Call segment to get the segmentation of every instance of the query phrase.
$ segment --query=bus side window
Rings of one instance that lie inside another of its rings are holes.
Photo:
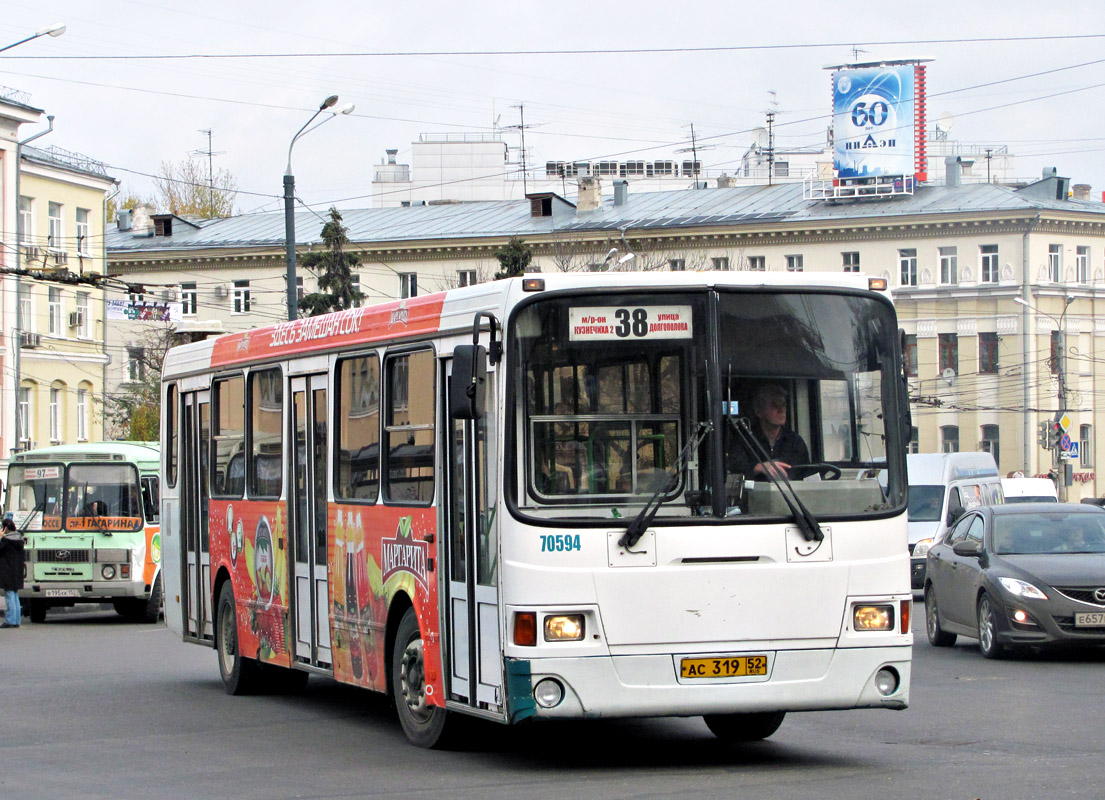
[[[159,522],[159,485],[158,478],[153,476],[142,478],[142,496],[145,514],[147,523],[155,523]]]

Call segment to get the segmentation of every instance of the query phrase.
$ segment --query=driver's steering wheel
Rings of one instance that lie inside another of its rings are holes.
[[[823,462],[793,466],[793,478],[796,480],[802,480],[812,475],[819,474],[822,480],[836,480],[840,478],[842,473],[840,468],[832,464]]]

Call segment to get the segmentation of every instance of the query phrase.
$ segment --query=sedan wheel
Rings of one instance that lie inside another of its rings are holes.
[[[957,634],[945,632],[940,624],[936,597],[934,588],[930,585],[925,590],[926,628],[927,636],[931,645],[935,647],[949,647],[955,645]]]
[[[994,659],[1003,657],[1007,649],[997,640],[996,631],[995,612],[991,601],[987,594],[983,594],[979,599],[977,608],[978,614],[978,635],[980,652],[984,657]]]

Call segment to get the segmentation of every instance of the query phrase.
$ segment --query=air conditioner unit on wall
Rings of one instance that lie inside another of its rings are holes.
[[[38,247],[33,245],[22,245],[23,256],[25,260],[35,260],[41,255]]]
[[[80,328],[84,326],[84,314],[83,309],[69,313],[69,328]]]
[[[174,288],[166,288],[161,291],[160,296],[163,301],[168,302],[178,302],[180,298],[178,290]]]
[[[68,253],[65,251],[58,251],[53,253],[53,260],[56,265],[62,265],[67,264],[68,260]]]
[[[217,284],[214,288],[214,293],[215,297],[220,298],[226,298],[228,295],[228,291],[227,287],[223,284]]]
[[[41,334],[28,332],[20,332],[20,345],[24,348],[37,348],[41,346]]]

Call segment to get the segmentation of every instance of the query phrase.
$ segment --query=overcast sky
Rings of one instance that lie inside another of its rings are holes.
[[[862,59],[928,58],[929,121],[949,113],[955,121],[950,138],[986,146],[1006,145],[1016,157],[1016,175],[1033,178],[1047,165],[1100,193],[1105,187],[1105,26],[1099,2],[1017,0],[991,4],[930,0],[924,4],[788,2],[617,2],[564,0],[554,3],[448,2],[291,2],[287,0],[114,0],[108,4],[71,0],[4,0],[0,20],[0,47],[58,20],[68,25],[64,36],[40,38],[0,54],[0,84],[29,93],[30,104],[56,116],[54,133],[35,142],[76,151],[105,163],[127,192],[151,194],[158,165],[208,148],[203,130],[212,130],[216,165],[237,177],[239,211],[278,210],[289,140],[329,93],[357,104],[352,116],[336,118],[296,143],[293,160],[298,195],[309,204],[368,207],[373,168],[393,146],[409,164],[410,143],[421,133],[487,132],[519,122],[518,103],[525,105],[526,141],[533,163],[598,157],[661,159],[688,145],[690,123],[704,145],[699,157],[709,169],[734,169],[769,107],[777,111],[779,147],[823,144],[831,113],[830,78],[823,66],[853,60],[853,44]],[[143,56],[233,54],[428,53],[433,52],[531,51],[512,55],[370,55],[335,57],[146,60]],[[672,48],[752,48],[709,51],[541,55],[536,50],[639,50]]]

